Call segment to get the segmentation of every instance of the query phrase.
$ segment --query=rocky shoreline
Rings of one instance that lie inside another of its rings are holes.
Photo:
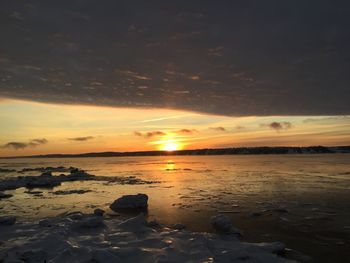
[[[113,262],[294,262],[283,257],[285,246],[281,242],[265,243],[248,243],[239,241],[239,233],[232,225],[231,221],[223,215],[219,215],[211,219],[212,226],[217,230],[217,234],[191,232],[185,229],[184,225],[178,224],[171,226],[166,226],[154,221],[147,221],[144,214],[124,220],[106,216],[103,210],[97,208],[90,214],[84,214],[80,212],[72,212],[55,217],[42,219],[34,222],[16,222],[16,218],[12,216],[0,216],[0,262],[49,262],[53,263],[68,262],[98,262],[102,263]],[[122,196],[111,204],[114,209],[122,208],[139,209],[140,202],[144,202],[145,195]]]

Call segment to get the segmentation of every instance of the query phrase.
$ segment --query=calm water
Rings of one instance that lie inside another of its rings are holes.
[[[52,189],[43,190],[43,196],[34,196],[25,192],[23,188],[7,192],[15,194],[12,198],[0,200],[1,213],[13,214],[23,218],[35,218],[59,214],[66,211],[91,211],[95,206],[108,210],[108,205],[115,199],[125,194],[145,193],[149,195],[149,217],[166,224],[183,223],[190,229],[196,231],[212,231],[209,224],[209,218],[216,213],[225,213],[232,218],[235,226],[243,231],[245,241],[282,241],[292,248],[312,256],[318,262],[343,262],[344,257],[350,257],[350,252],[346,249],[350,244],[350,154],[325,154],[320,155],[205,156],[184,156],[101,158],[43,159],[22,159],[0,160],[0,167],[17,169],[53,166],[73,166],[86,170],[89,174],[111,176],[133,176],[145,180],[160,181],[160,183],[147,185],[128,185],[108,184],[101,182],[68,182],[54,189],[57,190],[88,189],[94,191],[89,193],[58,196],[52,194]],[[0,178],[18,176],[17,173],[1,173]],[[35,172],[27,174],[39,174]]]

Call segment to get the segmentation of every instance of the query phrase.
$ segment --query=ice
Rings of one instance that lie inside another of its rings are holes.
[[[53,188],[59,186],[64,182],[85,181],[98,181],[111,183],[126,184],[147,184],[158,183],[155,181],[146,181],[138,179],[132,176],[127,177],[109,176],[97,176],[89,174],[84,171],[77,168],[69,168],[71,173],[67,175],[63,174],[57,176],[53,176],[51,171],[46,168],[33,168],[33,170],[37,171],[37,169],[44,172],[39,176],[19,176],[15,178],[10,178],[0,181],[0,191],[11,190],[17,189],[23,187],[30,189],[35,188]],[[59,191],[53,193],[55,194],[81,194],[90,190],[73,190],[69,191]],[[67,169],[65,168],[59,168],[60,169]]]
[[[39,222],[50,222],[54,227],[42,227],[49,224],[36,224],[29,222],[14,225],[12,231],[2,227],[2,237],[3,243],[0,247],[0,259],[4,262],[50,262],[54,263],[69,262],[155,262],[269,262],[290,262],[282,256],[278,256],[284,252],[285,247],[281,242],[252,244],[240,242],[234,235],[220,235],[205,233],[196,233],[175,227],[178,229],[164,227],[157,222],[157,230],[151,227],[152,223],[147,222],[143,214],[123,221],[112,219],[103,220],[103,217],[75,212],[43,220]],[[232,225],[223,216],[218,216],[214,221],[226,231],[232,229]],[[80,214],[79,218],[73,220],[71,216]]]

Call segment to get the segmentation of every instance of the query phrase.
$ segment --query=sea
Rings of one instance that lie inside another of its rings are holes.
[[[151,183],[143,184],[121,184],[116,182],[88,181],[66,182],[52,189],[29,189],[24,188],[8,191],[13,197],[0,200],[0,214],[16,215],[19,220],[36,220],[40,218],[54,216],[68,212],[79,211],[90,213],[96,208],[104,209],[109,217],[124,217],[128,215],[114,213],[108,208],[112,202],[123,195],[143,193],[149,196],[147,216],[149,220],[155,220],[168,225],[179,223],[185,225],[188,230],[202,232],[214,232],[209,222],[212,215],[224,214],[231,218],[234,226],[242,231],[242,241],[261,242],[282,241],[289,248],[311,257],[316,262],[343,262],[350,258],[350,185],[350,154],[285,154],[283,155],[233,155],[211,156],[173,156],[129,157],[63,158],[38,158],[0,159],[0,168],[16,170],[12,172],[0,172],[0,181],[13,177],[31,175],[40,175],[39,171],[17,172],[25,168],[52,167],[76,167],[94,175],[103,176],[134,177]],[[86,190],[86,192],[67,194],[54,194],[59,191]]]

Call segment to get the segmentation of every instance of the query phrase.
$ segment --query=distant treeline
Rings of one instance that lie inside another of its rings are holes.
[[[309,147],[247,147],[231,148],[209,149],[183,150],[174,151],[170,152],[166,151],[148,151],[126,152],[102,152],[94,153],[72,154],[58,154],[38,155],[30,156],[8,157],[1,157],[4,158],[71,158],[94,157],[112,157],[135,156],[156,156],[179,155],[225,155],[264,154],[311,154],[334,153],[350,153],[350,146],[324,147],[326,146],[311,146]]]

